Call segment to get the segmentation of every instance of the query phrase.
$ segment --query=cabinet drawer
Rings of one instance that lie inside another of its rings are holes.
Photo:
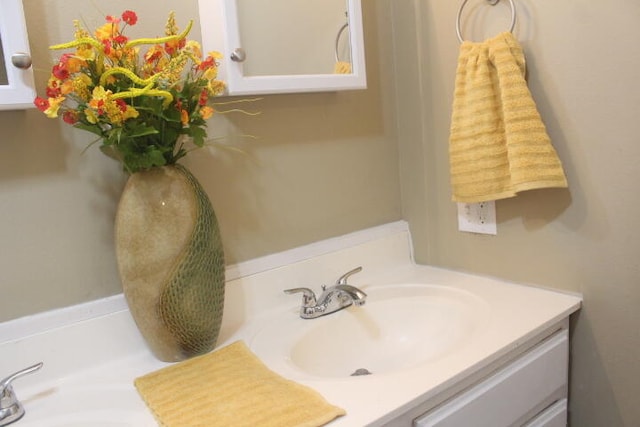
[[[529,351],[494,374],[435,409],[415,419],[414,427],[458,427],[463,426],[486,427],[507,427],[523,422],[543,408],[559,398],[566,397],[566,392],[568,369],[568,330],[562,330]]]
[[[562,399],[545,410],[524,426],[525,427],[567,427],[567,399]]]

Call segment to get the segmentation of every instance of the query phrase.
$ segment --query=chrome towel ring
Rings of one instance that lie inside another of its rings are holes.
[[[338,54],[339,48],[339,42],[341,37],[344,30],[348,28],[349,24],[345,23],[339,30],[336,37],[335,42],[335,60],[336,62],[340,62],[339,53]]]
[[[464,40],[461,33],[460,24],[461,19],[462,11],[468,0],[463,0],[458,12],[457,16],[456,27],[457,37],[461,44]],[[511,9],[511,24],[508,32],[513,32],[515,27],[516,19],[516,8],[513,0],[509,0],[510,5]],[[497,4],[500,0],[486,0],[489,4],[493,6]]]

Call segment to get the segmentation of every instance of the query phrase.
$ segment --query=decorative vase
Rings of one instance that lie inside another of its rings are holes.
[[[155,167],[147,171],[134,173],[129,177],[118,206],[115,228],[117,262],[125,296],[134,320],[152,352],[162,361],[173,362],[209,352],[214,348],[219,332],[222,318],[224,301],[225,270],[223,250],[217,220],[209,199],[195,177],[182,165]]]

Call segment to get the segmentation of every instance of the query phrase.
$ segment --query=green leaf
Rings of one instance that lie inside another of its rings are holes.
[[[196,146],[201,147],[204,145],[205,139],[207,135],[206,131],[204,128],[197,126],[191,126],[189,129],[189,133],[192,138],[193,138],[193,142]]]
[[[74,127],[78,129],[84,130],[90,132],[99,136],[103,136],[103,132],[101,128],[97,125],[88,125],[81,122],[79,122],[74,124]]]

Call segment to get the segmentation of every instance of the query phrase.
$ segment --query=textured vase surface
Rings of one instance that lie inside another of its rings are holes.
[[[119,203],[116,218],[116,253],[124,294],[135,322],[155,356],[160,360],[173,362],[209,352],[214,348],[219,332],[223,313],[225,273],[223,249],[216,217],[208,197],[194,176],[184,167],[177,165],[154,168],[148,171],[132,174],[128,180]]]

